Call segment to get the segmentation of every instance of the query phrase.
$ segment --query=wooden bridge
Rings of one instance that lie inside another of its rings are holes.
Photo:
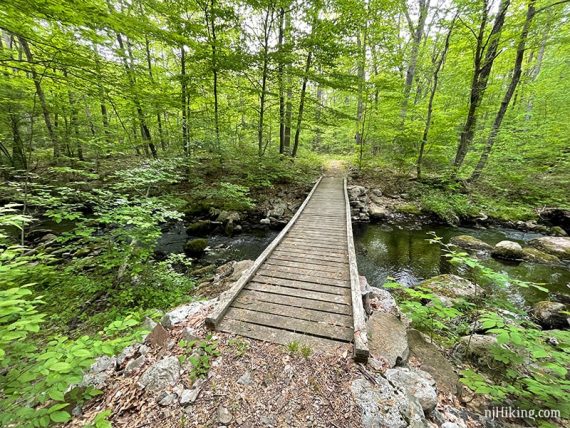
[[[295,341],[309,345],[314,349],[342,346],[352,342],[356,361],[366,361],[368,357],[367,335],[354,247],[349,203],[345,179],[334,177],[321,177],[317,182],[299,209],[288,224],[257,259],[252,266],[231,289],[220,297],[220,301],[205,323],[211,328],[274,343],[287,344]]]

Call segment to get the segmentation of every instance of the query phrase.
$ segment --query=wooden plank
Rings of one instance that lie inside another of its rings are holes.
[[[351,327],[335,326],[320,322],[309,321],[273,314],[232,307],[228,311],[226,316],[231,319],[282,329],[299,333],[304,333],[313,335],[347,342],[352,341],[353,333]]]
[[[214,329],[221,320],[233,301],[249,280],[278,245],[290,229],[300,216],[321,182],[323,177],[321,176],[317,181],[306,198],[303,203],[286,226],[279,234],[269,245],[255,261],[253,265],[241,276],[234,286],[220,296],[216,306],[205,320],[207,328]]]
[[[255,282],[260,283],[301,289],[339,295],[347,297],[350,297],[350,287],[342,287],[330,285],[299,281],[292,281],[289,279],[260,275],[256,275],[250,282],[251,283]]]
[[[345,199],[345,207],[347,215],[347,221],[348,257],[350,268],[351,299],[352,303],[354,335],[354,357],[357,362],[367,362],[369,355],[368,340],[366,326],[366,322],[361,293],[359,277],[354,246],[351,220],[349,199],[346,186],[346,177],[343,183]]]
[[[344,231],[339,232],[334,229],[326,228],[313,228],[296,226],[289,232],[288,236],[312,236],[328,238],[332,238],[346,240],[346,235]]]
[[[336,270],[348,273],[348,263],[329,263],[329,264],[309,262],[304,260],[295,259],[291,260],[286,259],[284,260],[272,255],[266,262],[267,265],[278,265],[283,266],[294,267],[303,269],[316,270],[327,271]]]
[[[346,254],[335,254],[328,252],[321,252],[323,251],[315,252],[303,252],[302,250],[282,248],[277,248],[273,254],[281,256],[293,256],[297,257],[301,260],[315,260],[326,261],[339,262],[345,263],[345,260],[347,260]]]
[[[321,284],[348,288],[350,282],[346,279],[336,278],[320,277],[303,273],[287,272],[263,266],[262,268],[258,270],[257,274],[260,275],[271,278],[280,278],[295,281],[305,282],[317,284]],[[251,280],[255,280],[256,276]]]
[[[277,248],[281,251],[288,251],[297,252],[301,254],[326,256],[335,257],[346,259],[347,257],[347,250],[343,250],[333,249],[325,247],[315,247],[296,245],[291,244],[284,242]]]
[[[264,292],[244,289],[238,297],[248,297],[260,301],[267,302],[296,307],[316,310],[322,312],[329,312],[337,314],[341,314],[351,316],[352,310],[350,306],[348,305],[321,301],[290,296],[285,296]]]
[[[347,347],[344,342],[291,332],[285,330],[252,324],[228,318],[223,320],[220,324],[218,329],[225,332],[237,334],[246,337],[278,344],[285,345],[294,342],[307,346],[315,350],[325,350],[334,351]]]
[[[301,308],[285,305],[261,301],[243,296],[239,295],[233,303],[231,307],[253,310],[266,313],[273,314],[311,321],[318,322],[345,327],[352,329],[353,324],[352,317],[348,315],[342,315],[329,312],[324,312],[312,309]]]
[[[288,254],[284,255],[278,254],[274,252],[269,260],[280,262],[303,263],[303,264],[312,265],[316,267],[320,266],[323,267],[337,268],[348,269],[348,262],[343,260],[328,260],[312,259],[294,254]]]
[[[290,232],[287,236],[288,238],[299,239],[305,239],[305,238],[321,242],[333,243],[346,243],[346,235],[338,235],[332,234],[328,231],[317,232],[299,229],[295,231]]]
[[[283,245],[296,248],[309,249],[318,249],[328,251],[336,252],[342,254],[346,254],[345,246],[341,245],[333,245],[326,243],[321,243],[317,240],[313,240],[307,239],[303,240],[290,238],[283,241]]]
[[[309,276],[313,276],[321,278],[326,278],[339,279],[348,282],[349,278],[349,273],[348,269],[341,269],[317,267],[307,265],[303,265],[303,263],[299,263],[293,266],[289,266],[271,261],[267,261],[262,267],[270,270],[283,272],[300,274]]]
[[[350,305],[350,298],[343,296],[306,290],[294,288],[250,282],[246,287],[246,289],[270,293],[316,300],[327,302]]]

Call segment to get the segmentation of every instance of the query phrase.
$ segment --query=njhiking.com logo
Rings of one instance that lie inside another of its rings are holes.
[[[493,419],[539,419],[560,418],[560,411],[555,409],[526,409],[507,406],[498,406],[485,409],[484,414],[486,418]]]

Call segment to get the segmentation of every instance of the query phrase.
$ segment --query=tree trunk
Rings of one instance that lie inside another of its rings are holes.
[[[279,153],[284,155],[285,149],[285,116],[284,77],[283,45],[284,37],[284,15],[285,13],[284,8],[280,8],[279,13],[279,25],[278,44],[277,48],[279,53],[278,66],[279,94],[279,139],[280,143],[279,148]]]
[[[477,110],[481,103],[487,87],[488,81],[494,61],[497,55],[498,46],[507,10],[511,0],[501,0],[498,13],[496,17],[490,34],[487,43],[483,43],[486,22],[488,14],[487,4],[485,1],[482,22],[478,36],[474,75],[472,81],[469,108],[467,118],[460,135],[460,142],[455,156],[453,177],[456,176],[463,163],[473,141],[475,131],[477,122]]]
[[[474,181],[478,179],[488,160],[489,155],[493,147],[500,129],[503,120],[511,100],[519,82],[522,72],[522,64],[530,26],[535,14],[535,0],[529,0],[526,17],[518,44],[514,67],[513,68],[512,77],[506,92],[505,93],[499,109],[496,116],[485,146],[478,163],[475,168],[471,176],[469,181]]]
[[[273,10],[269,7],[266,12],[263,28],[264,32],[262,70],[262,84],[260,98],[260,109],[258,127],[258,152],[259,156],[262,156],[264,152],[263,138],[266,92],[268,73],[268,59],[269,39],[271,30],[270,17],[272,21]]]
[[[406,118],[410,94],[413,84],[416,71],[420,45],[422,40],[429,7],[429,0],[419,0],[419,13],[418,22],[415,28],[407,11],[406,12],[406,17],[408,21],[409,28],[412,35],[412,44],[409,63],[406,71],[406,75],[404,87],[404,95],[401,108],[401,118],[403,123]]]
[[[147,37],[145,37],[145,47],[147,63],[148,70],[149,76],[150,81],[153,86],[155,85],[154,78],[152,70],[152,64],[150,50],[150,45],[149,41]],[[162,151],[166,151],[166,144],[164,138],[162,126],[162,121],[161,117],[160,112],[157,112],[156,115],[159,134],[159,139],[161,146]]]
[[[190,145],[188,127],[188,118],[187,114],[188,108],[187,83],[186,68],[186,60],[185,49],[183,45],[181,47],[181,98],[182,120],[182,134],[183,150],[185,155],[190,155]]]
[[[13,167],[17,170],[27,170],[27,159],[25,154],[24,145],[19,129],[19,121],[17,116],[14,112],[9,112],[10,124],[12,132],[12,140],[13,138],[11,161]]]
[[[290,151],[291,127],[292,123],[292,109],[293,87],[291,64],[288,64],[287,68],[286,85],[287,85],[286,92],[285,114],[284,133],[284,153],[289,155]],[[290,12],[286,12],[285,17],[285,34],[286,42],[291,37],[292,31],[292,26]]]
[[[312,60],[312,51],[309,51],[306,62],[304,73],[302,86],[301,90],[299,108],[298,112],[296,130],[295,134],[293,150],[291,156],[296,157],[300,140],[300,136],[304,106],[306,90],[308,79],[308,75],[310,68]]]
[[[366,24],[365,29],[357,34],[358,62],[357,79],[358,77],[358,91],[357,108],[356,123],[355,142],[358,147],[363,144],[361,132],[361,126],[363,118],[364,100],[365,69],[366,43]]]
[[[432,120],[433,106],[434,98],[437,90],[439,75],[439,73],[445,60],[446,55],[449,48],[450,40],[457,14],[453,19],[445,39],[444,46],[439,58],[435,57],[435,67],[433,75],[433,82],[430,93],[425,125],[420,145],[416,168],[416,174],[418,179],[421,178],[421,170],[425,147],[427,143]]]
[[[35,68],[33,55],[26,39],[21,36],[17,37],[29,63],[32,77],[41,106],[45,124],[47,129],[48,135],[52,144],[53,150],[53,156],[57,161],[60,157],[60,146],[53,126],[51,121],[49,109],[41,83],[41,78],[38,74]]]

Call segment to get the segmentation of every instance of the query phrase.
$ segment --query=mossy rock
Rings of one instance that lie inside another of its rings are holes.
[[[570,260],[570,237],[542,237],[534,239],[529,242],[532,246],[540,250],[564,260]]]
[[[459,235],[451,238],[450,243],[460,248],[471,251],[492,251],[493,247],[481,240],[476,238],[469,235]]]
[[[199,257],[203,255],[208,244],[207,239],[198,238],[196,239],[192,239],[187,241],[185,245],[184,250],[185,254],[191,257]]]
[[[209,233],[212,229],[212,224],[210,220],[200,220],[195,222],[194,222],[189,225],[186,230],[188,235],[195,236],[203,236]]]
[[[468,280],[452,274],[444,274],[427,279],[421,282],[418,287],[426,288],[431,290],[439,296],[455,299],[456,298],[471,298],[483,295],[484,291],[481,287]]]
[[[550,264],[556,264],[560,263],[560,259],[553,255],[546,253],[535,248],[529,248],[523,248],[523,252],[524,256],[523,257],[525,261],[533,263]]]

